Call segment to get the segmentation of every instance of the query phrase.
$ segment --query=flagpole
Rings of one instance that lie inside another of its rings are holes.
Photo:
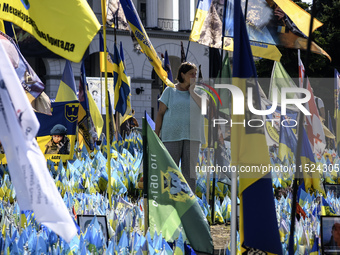
[[[122,113],[116,112],[116,121],[115,119],[116,125],[116,131],[117,129],[116,138],[117,142],[118,140],[118,134],[120,134],[120,127],[122,123],[120,123],[121,118],[123,121],[123,116],[120,114]],[[114,25],[115,23],[114,30],[114,44],[117,45],[117,30],[118,22],[118,18],[116,15],[114,18]],[[122,136],[125,138],[125,132],[123,132]]]
[[[294,255],[294,239],[295,225],[296,203],[298,187],[298,180],[301,176],[301,152],[303,139],[303,135],[304,115],[300,112],[299,121],[298,138],[296,156],[296,160],[295,175],[293,185],[293,195],[292,200],[291,219],[290,232],[289,241],[289,245],[288,249],[289,255]],[[312,35],[313,20],[315,15],[316,10],[315,5],[315,0],[313,0],[312,5],[312,10],[310,23],[308,40],[307,45],[307,50],[305,60],[305,70],[303,82],[303,88],[307,90],[307,78],[309,71],[309,57],[311,49]],[[297,170],[300,169],[300,171]]]
[[[337,153],[338,155],[337,142],[337,138],[338,134],[337,129],[338,128],[337,123],[338,114],[337,113],[338,106],[336,105],[338,105],[337,100],[338,88],[337,88],[335,93],[334,94],[334,102],[335,106],[334,108],[334,112],[333,117],[334,115],[334,119],[335,123],[334,121],[335,126],[334,131],[335,138],[334,145],[334,149]],[[334,74],[334,78],[335,80],[335,76]]]
[[[187,49],[185,57],[185,63],[187,60],[187,58],[190,45],[190,41],[189,39]]]
[[[330,130],[330,123],[331,119],[329,110],[328,109],[328,113],[327,124],[328,128],[332,133],[332,130]],[[326,141],[329,141],[328,142],[328,146],[330,150],[331,148],[331,138],[327,137],[326,136]],[[326,146],[327,146],[327,142],[326,142]]]
[[[237,172],[232,172],[231,175],[231,231],[230,244],[230,248],[231,254],[237,254],[237,217],[238,213],[237,206]],[[222,80],[223,61],[224,39],[223,34],[225,30],[225,24],[226,8],[227,0],[224,0],[223,22],[222,28],[222,32],[221,53],[221,65],[220,76],[220,80]],[[246,2],[246,7],[247,9],[248,0]],[[245,14],[245,20],[246,18],[246,12]],[[219,94],[220,92],[220,88],[218,92]]]
[[[338,157],[339,156],[338,143],[338,134],[339,132],[337,131],[339,127],[338,126],[337,122],[338,116],[338,107],[339,109],[338,102],[338,91],[339,89],[337,84],[336,88],[334,104],[335,104],[334,111],[336,112],[334,113],[335,119],[335,130],[334,128],[335,136],[334,149],[337,153]],[[334,79],[336,79],[335,75],[334,74]],[[333,81],[335,82],[338,80]]]
[[[112,205],[111,194],[112,196],[111,187],[111,168],[110,163],[111,159],[110,140],[109,116],[109,108],[108,91],[107,70],[107,61],[106,58],[104,62],[105,76],[105,96],[106,116],[106,131],[107,143],[106,147],[107,151],[107,164],[108,184],[108,196],[110,208],[112,209]],[[107,1],[103,0],[101,1],[102,13],[103,34],[104,53],[104,57],[107,58],[106,34],[106,2]]]
[[[143,192],[144,212],[144,236],[146,235],[148,228],[148,223],[149,225],[148,219],[149,215],[148,206],[148,161],[147,142],[147,125],[146,110],[145,113],[145,117],[142,118],[142,130],[143,150]]]
[[[231,238],[230,240],[231,254],[237,254],[237,241],[236,237],[237,231],[237,172],[232,172],[231,175]],[[238,170],[238,165],[237,168]]]
[[[211,217],[213,226],[215,223],[215,194],[216,176],[216,172],[213,172],[212,194],[212,213]],[[213,132],[214,150],[214,165],[216,165],[217,159],[217,155],[218,141],[217,143],[218,137],[218,129],[215,129],[217,131]],[[222,25],[222,31],[221,50],[221,66],[219,74],[220,81],[222,76],[223,54],[224,42],[223,33],[225,29],[225,22],[223,22]],[[220,105],[218,103],[214,117],[218,119],[219,113],[219,109]],[[226,12],[226,8],[224,8],[223,17],[225,17]],[[224,6],[226,6],[226,0],[224,0]],[[220,93],[220,89],[218,89],[218,93]],[[210,73],[212,74],[212,70],[209,71],[211,71]],[[212,77],[209,77],[209,81],[210,79]]]
[[[100,99],[101,97],[100,104],[100,112],[102,115],[102,95],[103,97],[102,92],[102,85],[103,87],[102,80],[102,73],[100,70]]]

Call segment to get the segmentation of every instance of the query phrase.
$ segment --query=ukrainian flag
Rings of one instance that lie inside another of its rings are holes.
[[[74,76],[70,60],[66,60],[66,64],[65,65],[63,74],[59,87],[55,101],[56,102],[62,102],[69,101],[78,100],[76,93],[76,88]]]
[[[324,196],[321,196],[322,201],[321,202],[321,215],[324,216],[335,216],[336,214],[332,206],[325,200]]]
[[[45,154],[45,158],[57,163],[61,160],[64,162],[73,158],[74,149],[76,138],[77,117],[79,110],[79,103],[78,99],[76,95],[76,89],[74,76],[70,60],[66,60],[64,70],[55,101],[51,106],[53,110],[51,115],[36,113],[36,115],[40,123],[40,127],[39,131],[37,135],[37,141],[41,150],[44,154],[46,147],[45,146],[51,138],[50,131],[54,125],[59,124],[64,125],[67,129],[67,137],[69,138],[71,146],[70,147],[70,153],[65,155],[57,154]]]
[[[253,173],[240,173],[239,180],[240,214],[240,240],[242,248],[242,253],[252,249],[259,250],[270,253],[278,254],[282,254],[282,250],[276,216],[273,192],[272,187],[271,174]],[[254,129],[240,125],[232,125],[231,130],[231,138],[232,164],[241,167],[266,165],[270,165],[269,155],[263,128],[254,130]],[[235,33],[233,79],[233,84],[239,87],[245,93],[247,86],[253,85],[258,92],[257,82],[253,79],[252,83],[246,82],[246,78],[254,78],[257,76],[243,15],[241,9],[240,0],[235,0],[234,17],[234,31],[239,31],[239,33]],[[232,115],[232,123],[243,123],[249,115],[247,111],[247,115]],[[260,104],[259,94],[257,93],[257,104]]]
[[[280,128],[279,149],[279,158],[283,163],[284,159],[288,159],[290,163],[293,163],[294,155],[296,154],[297,144],[297,139],[292,129],[292,128],[281,125],[280,124]],[[282,122],[285,118],[282,114],[281,117],[280,123],[282,123]]]
[[[131,0],[119,0],[122,6],[127,20],[129,24],[130,28],[142,49],[144,53],[150,62],[154,69],[157,74],[161,79],[167,86],[174,87],[174,84],[168,79],[168,75],[166,71],[162,68],[162,63],[157,54],[143,26],[135,8]],[[124,113],[121,114],[124,115]]]
[[[79,91],[78,95],[80,104],[78,115],[79,137],[79,146],[80,148],[83,143],[85,143],[86,148],[89,152],[94,150],[94,142],[93,137],[91,133],[94,129],[93,122],[91,119],[90,112],[88,96],[87,91],[87,87],[85,69],[84,62],[82,62],[81,69],[81,77],[79,87]]]
[[[197,42],[200,38],[203,29],[203,25],[208,15],[208,12],[210,8],[211,4],[211,0],[199,0],[197,4],[195,19],[193,24],[191,33],[189,39],[191,41]]]
[[[311,250],[310,255],[319,255],[319,249],[320,251],[319,246],[319,239],[316,235],[314,238],[314,242]]]
[[[130,86],[129,81],[126,75],[123,63],[120,57],[118,49],[115,43],[114,50],[113,72],[114,80],[114,109],[120,113],[122,115],[124,115],[127,109],[127,108],[131,108],[130,97],[129,98],[130,92]]]
[[[80,62],[88,46],[101,27],[95,15],[86,0],[60,0],[56,1],[52,0],[28,0],[30,1],[14,0],[8,1],[0,0],[0,15],[1,19],[14,23],[32,35],[43,45],[53,52],[61,56],[74,62]]]
[[[100,55],[100,72],[105,72],[105,61],[106,59],[107,67],[107,72],[113,73],[113,62],[109,53],[108,48],[106,54],[107,54],[105,58],[104,46],[102,34],[99,31],[99,37]]]

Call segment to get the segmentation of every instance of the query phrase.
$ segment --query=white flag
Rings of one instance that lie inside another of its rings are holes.
[[[27,98],[16,74],[13,66],[0,40],[0,139],[4,148],[7,160],[9,172],[16,192],[18,202],[21,210],[33,210],[33,211],[38,222],[48,227],[66,241],[70,242],[77,232],[76,228],[68,210],[61,197],[47,168],[46,161],[36,141],[35,137],[39,128],[39,123]]]

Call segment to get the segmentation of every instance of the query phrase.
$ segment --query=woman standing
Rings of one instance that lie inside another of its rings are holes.
[[[203,90],[195,90],[195,82],[197,74],[197,67],[193,64],[189,62],[183,62],[179,68],[177,78],[178,82],[175,86],[175,88],[167,87],[159,100],[159,109],[156,121],[155,133],[161,137],[163,143],[178,166],[181,159],[181,165],[182,173],[194,194],[196,189],[196,175],[195,168],[197,164],[200,143],[205,144],[204,129],[204,119],[201,113],[201,99],[198,94]]]

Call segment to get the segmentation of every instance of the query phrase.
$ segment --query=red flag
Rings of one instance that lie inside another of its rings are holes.
[[[311,98],[306,106],[307,110],[312,114],[306,117],[306,129],[309,140],[314,153],[318,153],[322,155],[325,149],[326,145],[326,141],[322,123],[320,119],[317,107],[316,107],[314,95],[308,77],[307,77],[307,88],[311,94]],[[299,55],[299,84],[302,88],[305,74],[305,69]]]

